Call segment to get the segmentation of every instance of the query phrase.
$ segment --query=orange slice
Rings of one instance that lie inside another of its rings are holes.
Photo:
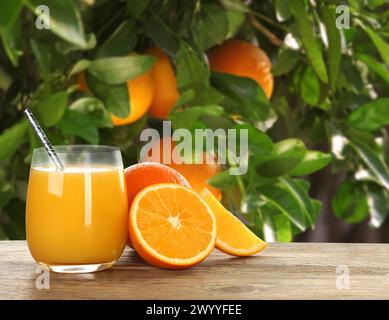
[[[217,229],[216,248],[228,254],[238,256],[248,256],[259,252],[267,247],[267,243],[262,240],[258,237],[243,223],[223,206],[213,194],[206,188],[204,188],[201,195],[211,209],[215,216],[217,224]]]
[[[186,187],[176,184],[162,183],[148,186],[136,195],[130,208],[129,227],[130,238],[134,248],[141,257],[150,264],[164,268],[175,269],[188,268],[200,262],[210,254],[215,245],[216,237],[216,220],[209,207],[199,194]]]

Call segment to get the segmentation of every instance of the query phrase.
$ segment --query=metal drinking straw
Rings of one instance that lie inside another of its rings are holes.
[[[28,120],[39,138],[48,154],[52,160],[55,164],[56,168],[59,172],[64,170],[64,166],[60,159],[59,158],[52,145],[49,141],[38,122],[35,118],[31,111],[27,107],[24,111],[25,115],[27,116]]]

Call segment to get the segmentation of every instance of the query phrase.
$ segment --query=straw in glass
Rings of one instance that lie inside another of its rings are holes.
[[[27,117],[29,122],[33,128],[43,145],[48,154],[54,163],[56,167],[57,171],[62,171],[64,170],[64,166],[60,159],[59,158],[52,145],[49,141],[38,122],[32,113],[29,109],[30,108],[25,108],[24,112]]]

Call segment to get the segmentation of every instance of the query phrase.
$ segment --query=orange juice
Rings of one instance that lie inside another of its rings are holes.
[[[54,166],[31,167],[27,197],[26,218],[27,239],[30,252],[36,261],[49,265],[109,264],[118,259],[122,253],[127,239],[127,229],[128,207],[123,172],[120,168],[105,165],[90,167],[66,165],[65,171],[56,171]]]

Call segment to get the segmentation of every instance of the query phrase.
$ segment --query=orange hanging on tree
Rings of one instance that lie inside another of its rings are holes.
[[[152,79],[154,87],[154,96],[148,113],[153,117],[161,119],[166,119],[179,97],[179,93],[177,89],[177,84],[175,72],[168,56],[158,47],[150,47],[144,53],[154,56],[156,60],[151,70]]]
[[[211,50],[208,56],[211,71],[222,72],[253,79],[260,85],[268,98],[271,97],[273,90],[273,76],[271,72],[271,61],[264,51],[250,43],[234,39],[227,41]]]
[[[118,117],[112,114],[111,115],[112,122],[114,126],[118,126],[130,124],[138,120],[149,110],[154,94],[153,83],[151,75],[151,70],[126,82],[129,98],[129,107],[130,111],[127,117],[123,118]],[[77,75],[76,80],[79,87],[79,90],[85,92],[89,91],[87,83],[85,77],[85,72],[82,72]],[[137,54],[132,52],[128,55],[135,55]]]
[[[124,118],[120,118],[112,114],[112,121],[115,126],[125,125],[130,124],[140,119],[148,110],[150,106],[153,96],[153,86],[150,71],[146,73],[128,81],[127,80],[127,85],[129,96],[129,100],[130,112],[128,116]]]
[[[215,163],[206,163],[207,154],[203,152],[203,163],[174,163],[174,157],[181,157],[174,151],[175,143],[170,137],[166,137],[156,142],[157,146],[159,144],[158,152],[152,152],[155,151],[154,146],[150,151],[141,161],[157,162],[161,163],[165,162],[163,158],[164,153],[169,152],[164,150],[164,145],[170,144],[171,148],[171,163],[165,163],[164,164],[180,173],[189,183],[192,188],[197,192],[201,192],[206,187],[213,193],[216,198],[220,200],[222,198],[222,194],[220,190],[208,184],[207,180],[208,180],[217,174],[221,172],[221,166],[217,163],[215,158]]]

